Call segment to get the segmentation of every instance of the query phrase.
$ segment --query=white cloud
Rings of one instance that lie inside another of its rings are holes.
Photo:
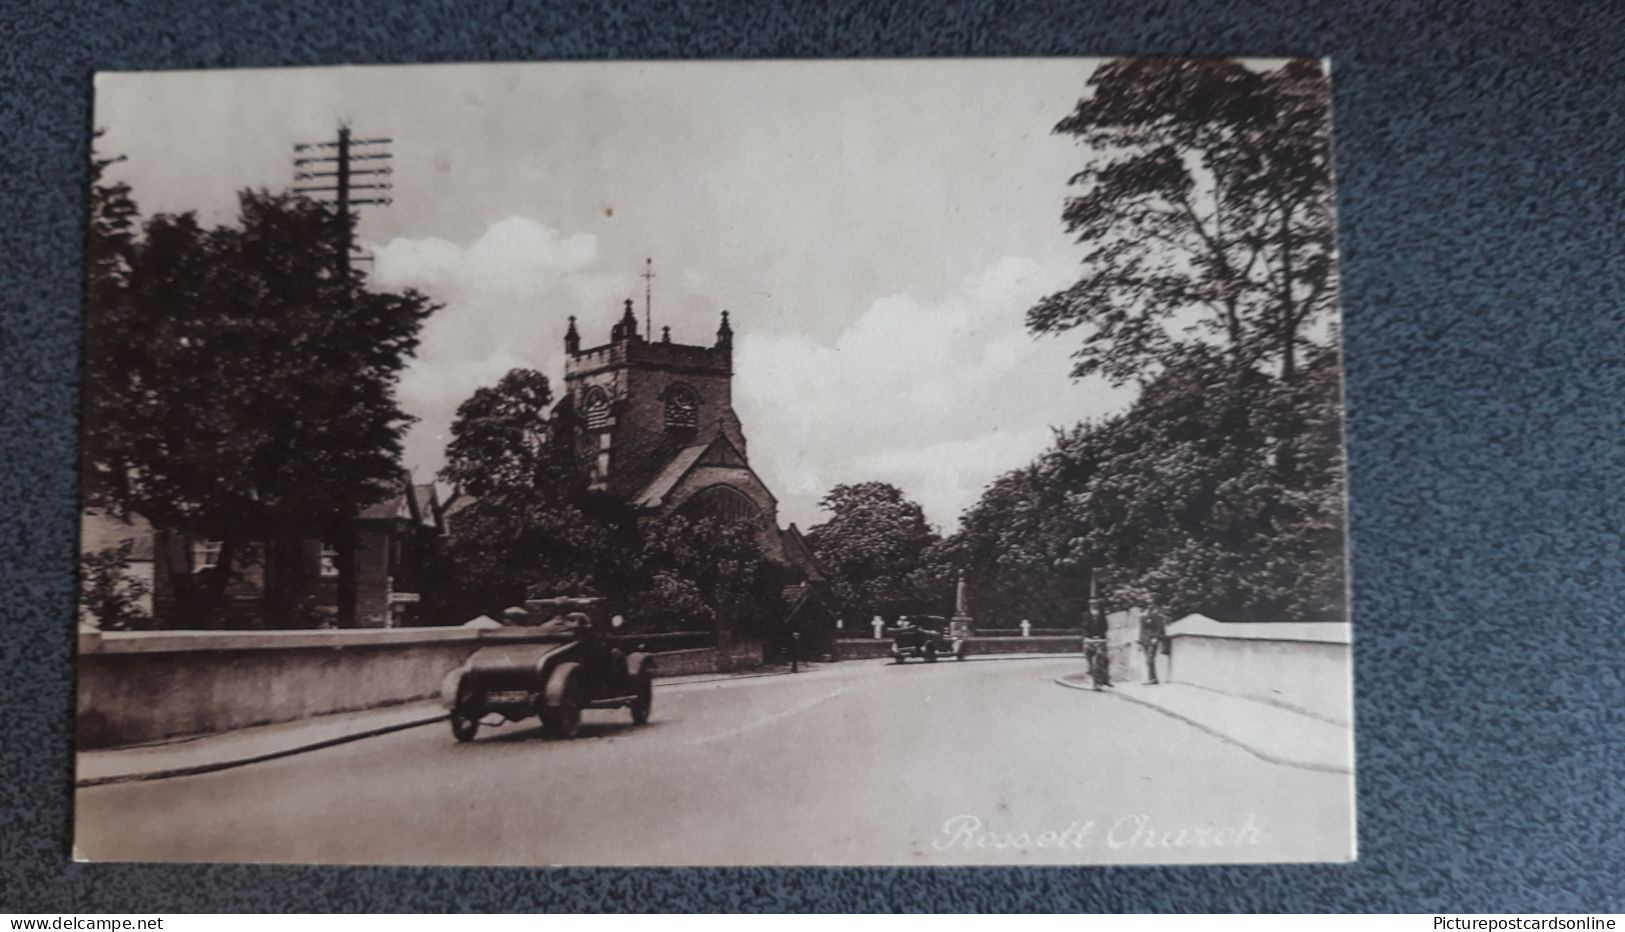
[[[950,440],[915,448],[903,448],[860,456],[855,461],[856,469],[888,478],[925,506],[928,514],[937,524],[952,528],[965,507],[975,502],[991,478],[1027,463],[1050,442],[1051,432],[1047,425],[1007,431],[996,429],[984,434],[960,440]]]
[[[684,270],[682,278],[683,289],[689,294],[704,294],[711,283],[709,275],[702,270],[691,268]]]
[[[562,342],[568,316],[583,307],[604,307],[629,291],[626,277],[599,271],[598,238],[589,234],[565,234],[531,218],[512,216],[492,224],[466,247],[439,238],[399,239],[371,247],[375,257],[372,284],[384,289],[418,288],[445,306],[426,322],[416,358],[403,375],[399,392],[404,409],[421,419],[407,436],[406,461],[424,479],[441,465],[450,422],[458,405],[479,387],[492,384],[513,367],[539,368],[548,374],[558,392],[563,365]]]
[[[891,482],[922,503],[932,521],[949,530],[992,478],[1028,462],[1050,442],[1050,429],[1116,409],[1128,396],[1096,383],[1074,383],[1068,378],[1070,344],[1063,340],[1037,340],[1025,332],[1022,314],[1033,302],[1056,287],[1030,259],[1005,257],[931,301],[900,294],[876,300],[829,344],[800,335],[744,334],[738,355],[735,397],[751,441],[751,460],[781,496],[785,521],[817,522],[816,500],[835,484],[873,479]]]
[[[949,530],[992,478],[1029,461],[1050,442],[1050,429],[1121,406],[1124,393],[1068,379],[1070,341],[1032,338],[1023,326],[1023,311],[1060,284],[1025,257],[1005,257],[934,296],[893,295],[876,298],[859,314],[831,307],[832,318],[851,320],[829,343],[806,334],[742,328],[736,357],[734,400],[748,435],[750,460],[781,500],[781,521],[810,525],[822,520],[815,503],[835,484],[873,479],[895,483],[922,504],[933,522]],[[630,276],[605,273],[596,236],[559,232],[534,219],[509,216],[464,246],[438,238],[398,239],[375,247],[374,285],[387,288],[417,287],[445,306],[426,323],[416,359],[403,375],[399,393],[405,409],[420,419],[406,438],[406,462],[422,480],[440,468],[455,408],[473,392],[515,367],[541,368],[560,389],[566,318],[577,313],[588,330],[596,307],[607,312],[642,284]],[[702,286],[704,273],[679,272],[684,285]]]

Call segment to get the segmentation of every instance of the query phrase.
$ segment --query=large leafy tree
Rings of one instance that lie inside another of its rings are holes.
[[[766,557],[760,543],[761,526],[756,519],[715,515],[691,515],[680,512],[643,525],[643,539],[639,557],[640,588],[636,609],[640,623],[656,630],[702,630],[760,635],[784,612],[780,594],[785,578],[783,568]]]
[[[1027,311],[1027,326],[1037,335],[1079,330],[1073,375],[1141,385],[1140,399],[1121,417],[1066,433],[1025,474],[1000,480],[967,519],[966,539],[978,540],[1000,580],[1019,582],[1051,565],[1072,567],[1099,585],[1109,607],[1139,605],[1161,621],[1192,611],[1262,620],[1342,617],[1344,509],[1338,360],[1334,345],[1336,281],[1329,133],[1329,87],[1320,63],[1295,60],[1267,70],[1234,61],[1135,60],[1108,62],[1090,78],[1090,92],[1054,130],[1078,138],[1087,154],[1061,216],[1085,251],[1081,279]],[[1064,574],[1050,588],[1067,588]]]
[[[1064,431],[1032,464],[998,478],[966,514],[952,544],[972,573],[978,621],[1007,626],[1024,617],[1066,625],[1097,625],[1099,612],[1138,606],[1160,623],[1197,611],[1220,618],[1258,620],[1336,620],[1344,616],[1344,512],[1338,359],[1331,351],[1315,351],[1304,361],[1300,376],[1288,384],[1251,369],[1237,373],[1211,357],[1206,366],[1189,359],[1149,382],[1134,405],[1120,416]],[[1279,436],[1292,430],[1296,468],[1281,469]]]
[[[1219,346],[1236,367],[1269,366],[1288,379],[1335,303],[1336,288],[1328,81],[1320,62],[1295,60],[1269,71],[1226,60],[1140,58],[1107,62],[1090,77],[1091,91],[1054,130],[1078,138],[1088,153],[1061,214],[1068,230],[1086,250],[1080,280],[1029,309],[1026,322],[1036,334],[1083,329],[1073,372],[1079,377],[1101,374],[1119,383],[1150,378],[1195,346]]]
[[[925,588],[939,582],[941,573],[923,574],[927,552],[940,539],[919,506],[894,485],[872,481],[835,486],[819,503],[831,518],[809,530],[807,537],[810,548],[832,575],[836,596],[854,618],[870,618],[873,614],[892,615],[920,602],[933,606],[944,601],[951,608],[952,591],[930,591]]]
[[[605,595],[614,611],[626,611],[637,577],[635,563],[640,539],[636,522],[630,510],[594,493],[560,497],[539,489],[511,486],[495,489],[452,514],[450,533],[432,583],[428,614],[447,623],[459,623],[481,614],[495,617],[506,607],[522,604],[529,597]]]
[[[606,595],[618,611],[635,584],[639,536],[631,509],[600,493],[592,492],[575,456],[567,416],[549,409],[553,398],[549,379],[538,370],[514,369],[492,386],[479,388],[457,409],[441,479],[454,485],[454,496],[473,499],[455,512],[431,612],[451,620],[496,613],[527,598],[566,595]]]
[[[317,533],[339,545],[341,624],[353,621],[355,544],[352,517],[385,494],[398,482],[402,435],[410,420],[394,397],[399,374],[417,346],[419,328],[435,306],[420,292],[373,292],[357,274],[341,278],[332,263],[333,208],[301,198],[251,191],[241,194],[236,223],[207,229],[191,214],[154,216],[137,228],[127,187],[98,182],[93,187],[85,350],[83,472],[87,495],[145,515],[157,525],[222,540],[221,567],[233,567],[249,541],[270,541],[266,581],[274,608],[287,615],[304,571],[299,540]]]
[[[472,502],[454,512],[433,612],[450,621],[494,613],[529,598],[590,595],[604,596],[610,611],[625,613],[642,630],[752,631],[774,615],[783,580],[778,567],[763,554],[757,521],[678,514],[659,519],[639,518],[628,505],[605,492],[591,490],[583,460],[576,456],[571,413],[567,404],[553,406],[549,380],[539,371],[516,368],[493,386],[480,388],[458,408],[441,479],[455,485],[457,496],[472,496]]]
[[[1100,525],[1076,505],[1075,496],[1086,489],[1099,460],[1100,436],[1110,425],[1085,424],[1056,434],[1053,446],[1030,465],[1001,476],[988,486],[979,501],[963,515],[960,530],[950,541],[969,575],[973,613],[982,627],[1012,627],[1027,619],[1040,627],[1081,627],[1089,617],[1091,582],[1098,562],[1092,548],[1101,544],[1090,536]]]
[[[1193,612],[1254,620],[1332,620],[1344,617],[1344,504],[1338,359],[1335,353],[1317,350],[1304,360],[1300,376],[1288,384],[1253,372],[1229,379],[1213,368],[1175,370],[1153,384],[1123,422],[1125,437],[1121,455],[1104,464],[1099,480],[1079,505],[1095,510],[1102,491],[1132,502],[1123,522],[1110,532],[1126,538],[1118,551],[1125,600],[1156,610],[1162,621]],[[1294,468],[1282,468],[1283,446],[1275,440],[1291,430]]]
[[[451,430],[452,438],[446,450],[447,464],[439,475],[459,492],[480,499],[500,489],[568,484],[574,477],[570,458],[555,455],[569,438],[558,437],[548,414],[553,398],[549,381],[543,373],[529,369],[514,369],[504,375],[497,385],[480,388],[459,406]]]

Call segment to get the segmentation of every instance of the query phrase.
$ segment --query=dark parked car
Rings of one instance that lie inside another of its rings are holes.
[[[935,662],[939,656],[951,656],[958,660],[964,660],[968,644],[962,639],[953,637],[948,633],[949,621],[941,616],[904,616],[895,630],[890,652],[896,663],[903,663],[910,657],[919,657],[928,662]]]
[[[477,650],[464,665],[446,675],[440,698],[449,710],[452,734],[460,743],[473,740],[481,724],[499,724],[539,716],[546,734],[559,738],[572,738],[578,733],[583,709],[629,708],[634,724],[647,723],[651,711],[654,657],[642,652],[626,653],[614,644],[611,633],[623,620],[605,618],[601,599],[580,599],[532,601],[530,617],[547,617],[523,643],[495,644]]]

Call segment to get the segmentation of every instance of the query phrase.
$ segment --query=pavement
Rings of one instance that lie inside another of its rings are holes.
[[[1122,683],[1099,691],[1100,695],[1111,696],[1157,710],[1271,763],[1333,773],[1352,774],[1354,757],[1353,729],[1284,707],[1183,683]],[[1055,680],[1059,685],[1094,691],[1087,673],[1071,673]]]
[[[898,665],[877,660],[822,664],[796,675],[672,680],[657,685],[652,721],[635,727],[623,710],[588,711],[576,741],[545,740],[533,721],[486,729],[470,744],[457,744],[443,724],[409,725],[418,710],[408,706],[348,717],[395,730],[209,772],[81,786],[76,792],[75,857],[95,861],[570,865],[1212,863],[1347,860],[1354,856],[1352,776],[1274,763],[1158,710],[1118,696],[1058,688],[1056,681],[1080,669],[1078,657],[1028,657]],[[81,754],[81,777],[89,776],[92,755],[156,755],[151,748]]]
[[[435,700],[316,717],[297,721],[256,726],[222,733],[119,748],[81,751],[76,754],[76,785],[80,787],[194,775],[271,760],[437,722],[447,717]]]

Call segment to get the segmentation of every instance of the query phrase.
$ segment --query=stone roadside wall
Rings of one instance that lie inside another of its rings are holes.
[[[535,642],[538,636],[523,628],[473,629],[431,628],[238,632],[221,631],[80,633],[78,663],[77,743],[82,748],[120,746],[403,703],[437,696],[444,676],[483,646]],[[713,648],[694,648],[698,633],[628,636],[656,654],[658,674],[706,673],[761,664],[760,644],[735,643],[726,661]],[[663,642],[682,649],[661,651]]]
[[[969,640],[968,657],[980,654],[1039,653],[1082,654],[1081,636],[993,637],[972,636]],[[880,639],[864,638],[860,639],[840,639],[836,641],[836,660],[854,660],[890,658],[891,638]]]
[[[1183,683],[1273,704],[1339,724],[1350,725],[1352,714],[1352,635],[1347,623],[1225,623],[1194,614],[1168,626],[1169,652],[1159,674],[1165,681]]]

